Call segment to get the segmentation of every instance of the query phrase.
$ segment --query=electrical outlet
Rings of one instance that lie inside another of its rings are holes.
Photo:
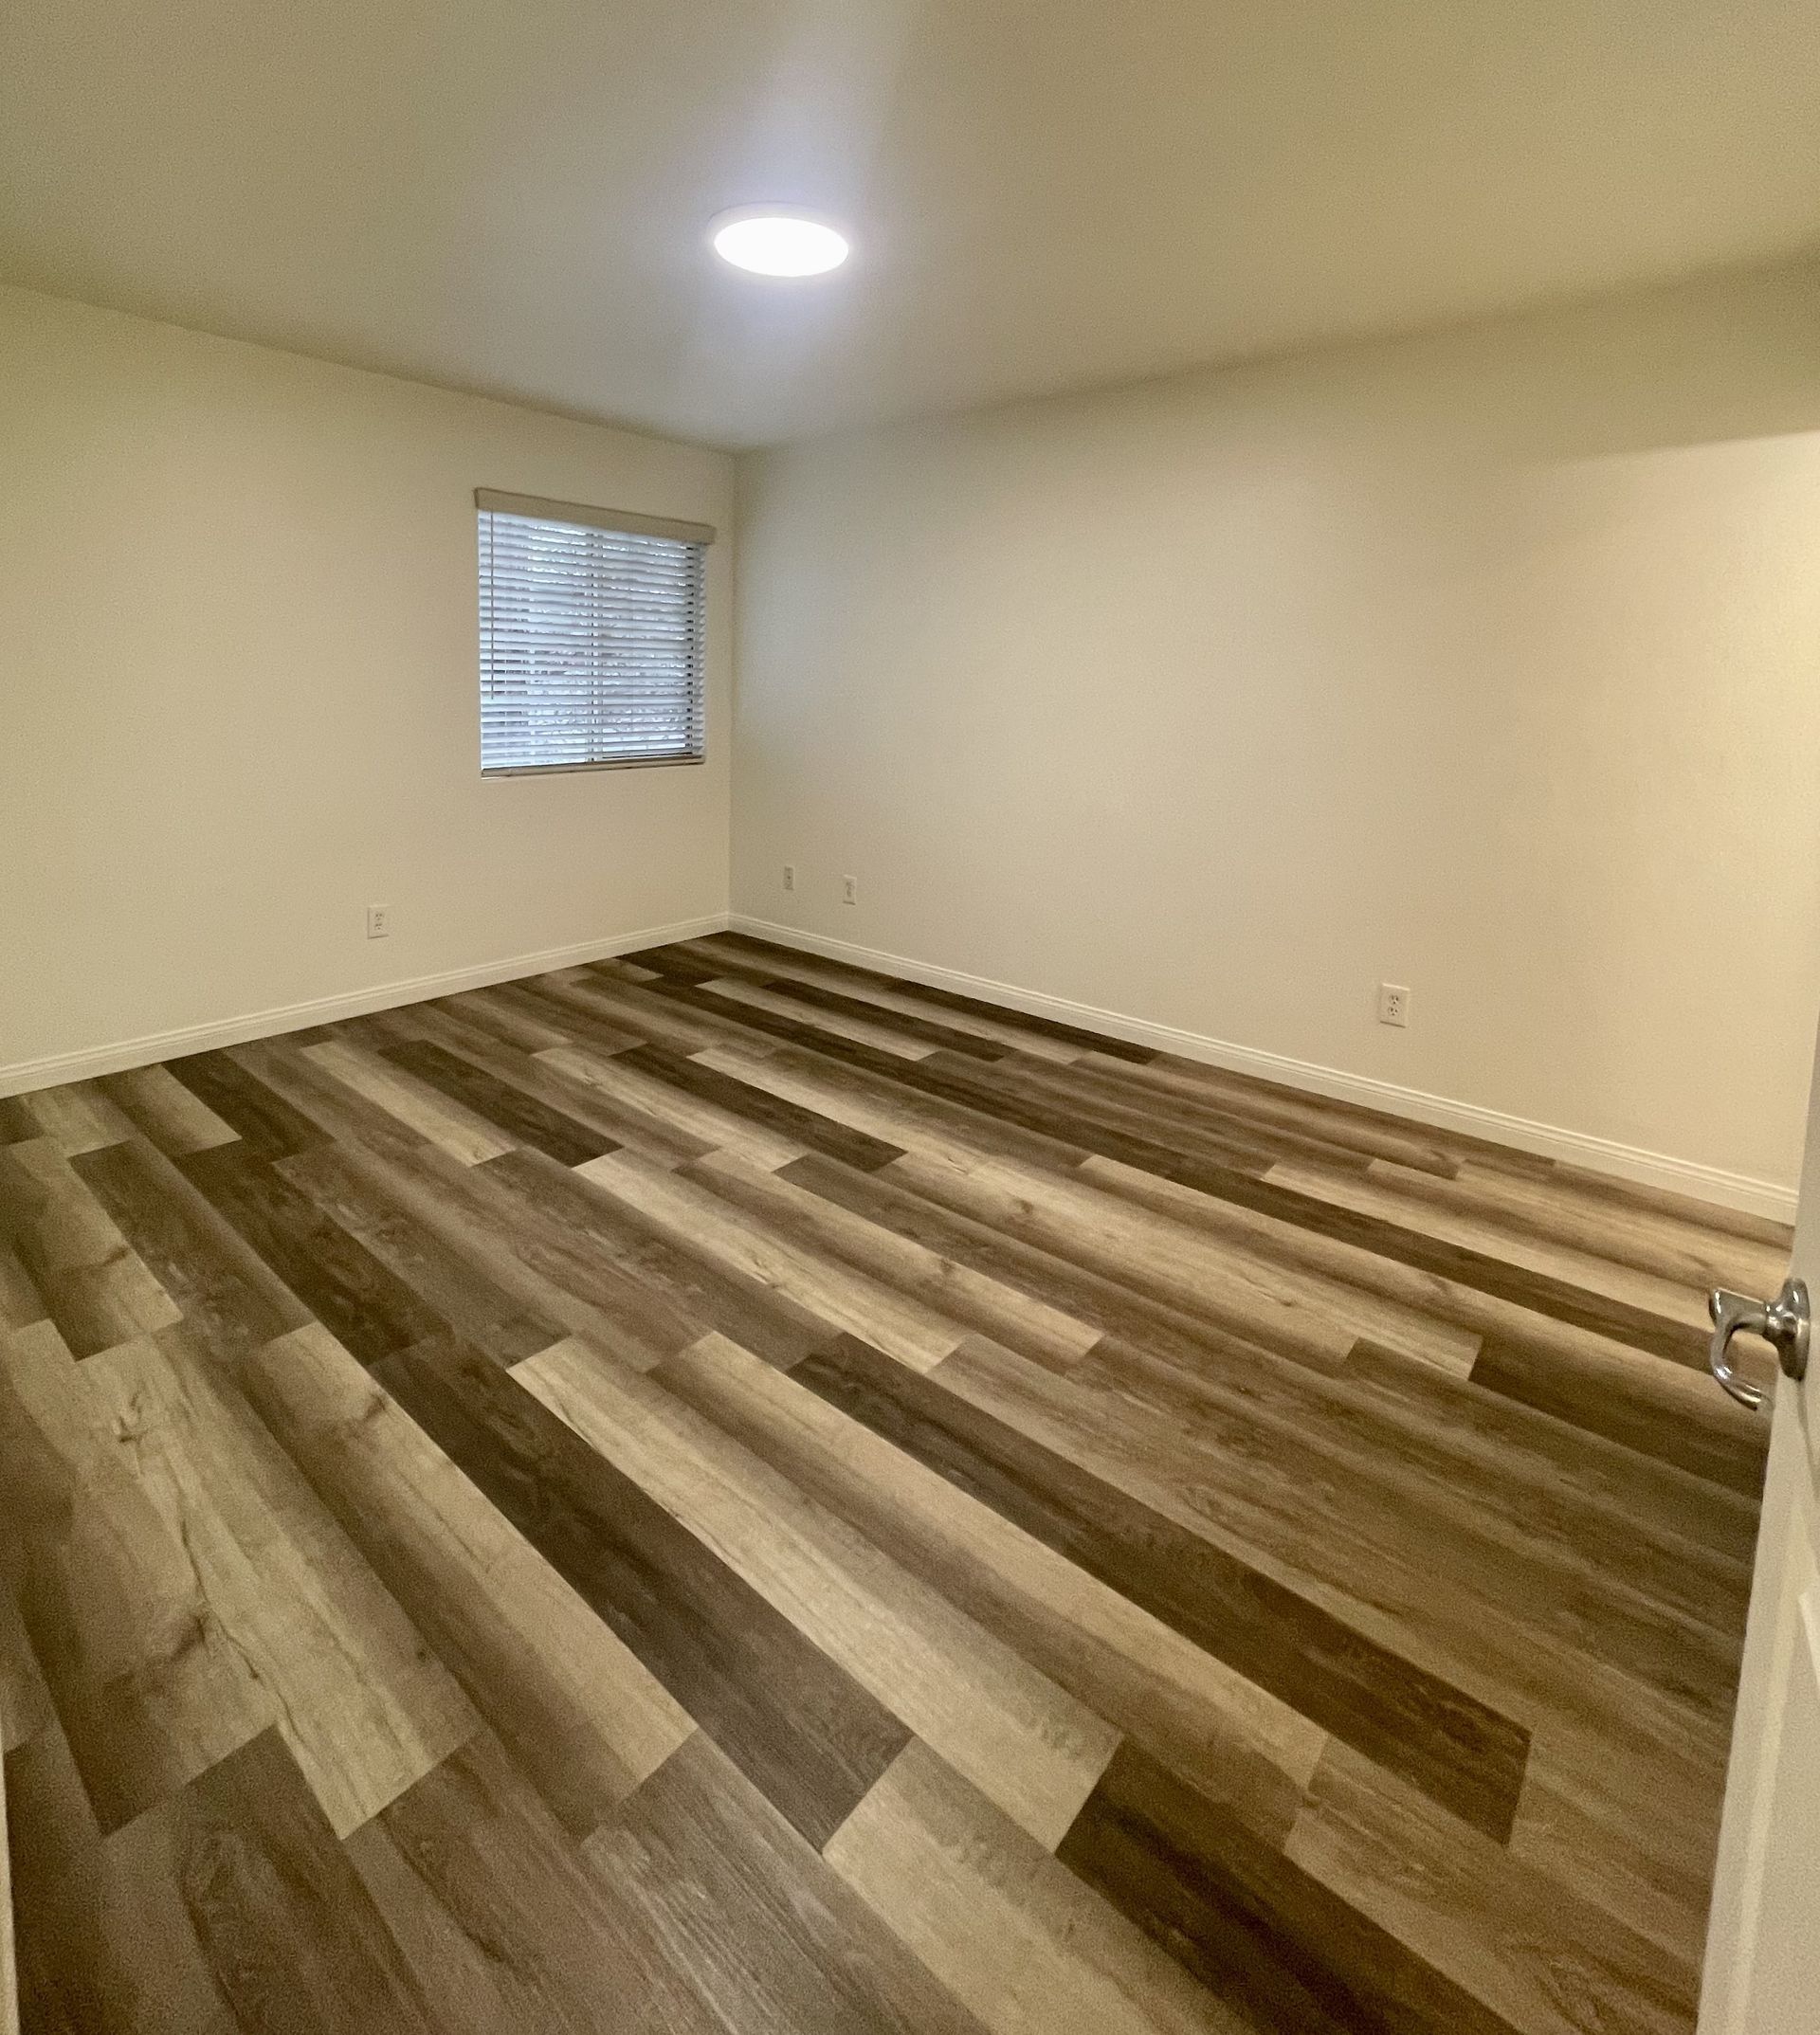
[[[845,905],[857,905],[857,881],[855,877],[848,875],[842,878],[842,899]]]
[[[787,863],[782,867],[782,887],[785,892],[793,892],[795,888],[796,870],[794,864]]]
[[[1401,1027],[1409,1024],[1411,991],[1406,987],[1381,982],[1377,993],[1377,1018],[1381,1024]]]
[[[391,930],[391,921],[392,908],[388,904],[369,904],[366,913],[366,929],[368,938],[374,939],[388,937]]]

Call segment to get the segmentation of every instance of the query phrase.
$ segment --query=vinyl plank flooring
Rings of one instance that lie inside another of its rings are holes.
[[[283,1157],[324,1140],[324,1131],[313,1118],[268,1087],[229,1051],[210,1051],[166,1063],[169,1073],[257,1152],[268,1158]]]
[[[402,1354],[378,1366],[378,1376],[410,1413],[741,1768],[814,1844],[824,1840],[908,1736],[904,1727],[633,1481],[612,1467],[532,1393],[478,1354],[446,1343]]]
[[[507,1365],[562,1339],[566,1331],[552,1317],[544,1316],[414,1216],[409,1205],[388,1190],[386,1176],[359,1154],[338,1145],[321,1148],[278,1163],[279,1171],[413,1293],[441,1324]]]
[[[889,1226],[873,1222],[788,1174],[755,1169],[732,1154],[718,1154],[681,1171],[762,1221],[775,1234],[833,1255],[964,1329],[992,1335],[1040,1361],[1065,1369],[1083,1358],[1101,1338],[1101,1331],[1025,1290],[928,1248]]]
[[[522,1144],[543,1152],[565,1165],[573,1165],[616,1149],[615,1141],[549,1105],[536,1095],[430,1042],[389,1045],[383,1057],[455,1099]]]
[[[558,1572],[326,1332],[314,1327],[267,1345],[243,1373],[250,1402],[351,1540],[432,1646],[566,1829],[585,1836],[688,1735],[693,1723]]]
[[[786,994],[759,981],[732,976],[716,976],[709,972],[708,984],[721,998],[743,1004],[802,1025],[813,1027],[858,1044],[911,1060],[926,1058],[936,1047],[916,1038],[908,1028],[915,1020],[902,1020],[904,1028],[891,1029],[886,1011],[860,1004],[852,1005],[852,1014],[805,1001],[800,994],[803,985],[795,985],[797,993]],[[988,1053],[993,1049],[983,1041],[973,1042]]]
[[[623,1815],[586,1846],[592,1867],[640,1909],[673,1970],[685,1973],[716,2018],[713,2025],[755,2035],[799,2035],[810,2029],[842,2035],[979,2035],[978,2025],[920,1958],[858,1898],[704,1732],[697,1735],[641,1789]]]
[[[898,1148],[790,1102],[685,1057],[668,1054],[655,1046],[636,1048],[620,1057],[623,1063],[728,1111],[733,1116],[763,1124],[792,1142],[870,1172],[901,1155]]]
[[[460,1162],[473,1166],[512,1150],[514,1142],[501,1128],[490,1124],[432,1087],[361,1048],[338,1040],[302,1048],[309,1060],[345,1087],[373,1104]]]
[[[1228,1989],[1210,1990],[1189,1981],[1145,1936],[952,1772],[921,1742],[914,1740],[826,1847],[830,1865],[993,2035],[1262,2035],[1282,2024],[1253,2016]]]
[[[710,1047],[694,1056],[702,1064],[732,1074],[751,1085],[834,1118],[902,1149],[939,1154],[998,1155],[1062,1172],[1070,1171],[1087,1156],[1085,1150],[1048,1134],[1030,1130],[948,1096],[934,1094],[891,1080],[889,1056],[879,1056],[879,1064],[828,1052],[826,1043],[813,1049],[783,1045],[760,1058],[744,1048]]]
[[[419,1037],[446,1045],[496,1079],[528,1092],[535,1099],[603,1138],[602,1151],[628,1144],[666,1165],[681,1164],[712,1149],[708,1142],[681,1134],[646,1113],[630,1110],[609,1100],[600,1091],[564,1078],[530,1052],[507,1045],[464,1018],[435,1006],[412,1007]],[[557,1035],[547,1035],[550,1045],[565,1044]]]
[[[134,1123],[98,1082],[84,1081],[32,1093],[23,1099],[25,1111],[34,1119],[42,1133],[64,1157],[100,1149],[134,1134]]]
[[[173,1158],[233,1141],[240,1135],[162,1065],[153,1065],[104,1078],[97,1084],[133,1126],[167,1156]]]
[[[564,1170],[537,1154],[519,1152],[488,1166],[485,1176],[517,1205],[535,1237],[553,1227],[609,1263],[624,1295],[608,1286],[615,1329],[599,1339],[644,1369],[714,1331],[731,1335],[771,1361],[786,1366],[832,1339],[839,1330],[728,1252],[714,1252],[652,1215],[639,1197],[626,1198],[597,1182],[589,1169]]]
[[[496,1738],[484,1732],[462,1746],[349,1839],[346,1849],[369,1897],[397,1942],[440,2035],[706,2035],[719,2026],[682,1974],[668,1969],[653,1937],[529,1788]]]
[[[1469,1338],[1439,1333],[1426,1317],[1278,1264],[1220,1239],[1200,1234],[1158,1211],[1122,1205],[1077,1178],[1048,1178],[1005,1162],[974,1156],[956,1162],[938,1154],[916,1152],[888,1170],[894,1182],[1057,1255],[1073,1259],[1151,1298],[1324,1371],[1338,1371],[1357,1337],[1365,1334],[1465,1371],[1472,1357]]]
[[[878,976],[864,980],[838,972],[833,964],[822,962],[804,953],[773,948],[763,959],[720,946],[711,937],[679,944],[687,952],[746,980],[776,986],[794,995],[794,985],[806,984],[842,997],[868,1010],[881,1010],[924,1022],[935,1016],[938,1008],[919,1000],[911,985]],[[941,1013],[943,1027],[1000,1048],[1064,1063],[1073,1063],[1085,1050],[1019,1027],[1010,1012],[991,1012],[983,1006],[963,1013],[948,1010]]]
[[[927,1371],[954,1351],[964,1332],[922,1304],[857,1271],[831,1255],[789,1239],[692,1179],[680,1177],[627,1154],[616,1154],[582,1168],[585,1177],[616,1201],[628,1205],[681,1244],[691,1245],[719,1265],[785,1295],[807,1313],[845,1333],[861,1335],[905,1365]]]
[[[103,1830],[112,1831],[164,1799],[276,1720],[273,1699],[220,1621],[180,1535],[173,1533],[118,1455],[101,1396],[48,1324],[13,1333],[0,1352],[0,1445],[9,1468],[0,1494],[14,1554],[19,1610],[86,1792]]]
[[[262,1734],[114,1839],[104,1858],[111,1921],[123,1961],[156,1941],[164,1957],[199,1974],[217,1997],[222,2026],[282,2035],[367,2035],[377,2027],[402,2035],[435,2035],[427,2003],[393,1938],[275,1729]]]
[[[1764,1463],[1764,1432],[1702,1370],[1706,1285],[1773,1286],[1791,1242],[1781,1226],[744,936],[722,933],[0,1101],[0,1797],[23,2026],[100,2035],[239,2035],[248,2027],[451,2035],[1690,2035]]]
[[[1472,1546],[1470,1579],[1495,1566],[1512,1581],[1539,1566],[1562,1592],[1606,1586],[1620,1568],[1635,1595],[1700,1625],[1734,1635],[1742,1572],[1738,1554],[1727,1548],[1739,1518],[1721,1493],[1614,1449],[1600,1449],[1491,1394],[1369,1343],[1356,1345],[1346,1374],[1329,1381],[1258,1371],[1242,1382],[1181,1365],[1108,1337],[1075,1375],[1095,1410],[1113,1393],[1167,1418],[1180,1437],[1205,1453],[1207,1473],[1242,1484],[1262,1466],[1287,1481],[1319,1479],[1327,1493],[1355,1492],[1361,1520],[1385,1504],[1406,1513],[1415,1533]]]
[[[1397,1658],[1473,1693],[1502,1715],[1522,1717],[1571,1708],[1619,1713],[1626,1702],[1656,1695],[1699,1728],[1720,1727],[1729,1713],[1741,1643],[1741,1620],[1702,1598],[1696,1616],[1685,1602],[1665,1602],[1540,1543],[1494,1539],[1467,1515],[1425,1501],[1417,1482],[1397,1493],[1336,1458],[1283,1463],[1182,1431],[1177,1419],[1107,1402],[1078,1384],[979,1344],[963,1348],[934,1380],[1025,1436],[1343,1619]],[[1338,1516],[1349,1520],[1345,1535],[1334,1535],[1322,1523]]]
[[[1115,1759],[1061,1846],[1059,1857],[1215,1993],[1244,2002],[1267,2027],[1290,2035],[1511,2035],[1511,2024],[1281,1852],[1262,1844],[1228,1813],[1137,1748],[1124,1748]]]
[[[749,983],[714,977],[711,972],[703,985],[719,996],[771,1009],[776,1014],[913,1059],[925,1059],[930,1051],[943,1050],[987,1061],[1001,1060],[1010,1048],[1003,1043],[899,1009],[887,1019],[879,1006],[803,981],[790,982],[784,990],[759,989]]]
[[[118,1225],[172,1304],[168,1318],[180,1318],[227,1354],[244,1354],[311,1318],[307,1307],[174,1164],[146,1141],[134,1139],[76,1159],[82,1179]],[[236,1152],[239,1143],[213,1149]]]
[[[937,1008],[1006,1024],[1014,1029],[1083,1049],[1097,1050],[1111,1057],[1146,1064],[1154,1056],[1151,1049],[1022,1011],[1013,1012],[956,992],[918,984],[916,993],[918,1000]],[[731,933],[717,936],[713,944],[764,958],[774,955],[789,955],[789,950],[781,950],[745,935]],[[896,978],[843,963],[833,971],[840,978],[901,988]]]
[[[940,1203],[929,1201],[889,1175],[862,1175],[810,1154],[778,1171],[778,1178],[803,1187],[887,1233],[919,1245],[1043,1305],[1060,1307],[1065,1316],[1100,1335],[1125,1337],[1161,1354],[1174,1354],[1193,1370],[1210,1364],[1247,1369],[1267,1353],[1263,1344],[1216,1327],[1202,1317],[1172,1307],[1082,1264]]]
[[[1040,1842],[1054,1845],[1119,1742],[1116,1731],[1028,1666],[1010,1648],[664,1390],[569,1343],[520,1365],[515,1375],[608,1461],[635,1481],[828,1655]]]
[[[1406,1775],[1464,1818],[1502,1840],[1514,1816],[1527,1746],[1526,1732],[1464,1693],[1426,1675],[1260,1572],[951,1393],[938,1382],[910,1376],[851,1341],[833,1354],[807,1358],[792,1377],[1007,1517],[1319,1724]]]
[[[1514,1870],[1507,1857],[1344,1748],[1330,1748],[1284,1850],[1291,1862],[1515,2026],[1570,2035],[1606,2025],[1658,2032],[1685,2027],[1698,2007],[1698,1964],[1671,1956],[1598,1908],[1563,1917],[1556,1888],[1542,1875]]]
[[[409,1286],[389,1270],[355,1236],[335,1223],[260,1154],[242,1142],[190,1155],[180,1162],[182,1171],[215,1210],[309,1312],[363,1361],[372,1361],[437,1332],[444,1325]]]
[[[1590,1344],[1544,1353],[1513,1338],[1487,1337],[1472,1366],[1471,1381],[1486,1390],[1755,1500],[1760,1496],[1766,1462],[1762,1424],[1728,1400],[1715,1399],[1710,1379],[1680,1368],[1647,1370],[1627,1359],[1622,1350]]]
[[[763,1167],[779,1166],[806,1154],[807,1146],[702,1097],[698,1090],[673,1088],[661,1077],[629,1063],[629,1051],[604,1057],[581,1047],[572,1046],[539,1054],[537,1058],[565,1079],[595,1090],[628,1107],[652,1115],[682,1135],[699,1140],[707,1149],[731,1149]]]
[[[1003,1636],[1051,1680],[1123,1731],[1162,1749],[1250,1823],[1282,1836],[1326,1741],[1321,1727],[979,1500],[972,1499],[794,1381],[721,1338],[710,1338],[660,1368],[659,1380],[982,1625]]]
[[[116,1146],[68,1158],[46,1137],[0,1147],[0,1233],[6,1236],[12,1259],[36,1290],[40,1307],[77,1355],[84,1355],[181,1318],[181,1308],[90,1187],[96,1172],[126,1148]]]
[[[62,1727],[54,1718],[5,1756],[5,1788],[20,2028],[65,2035],[118,2029],[151,2035],[239,2035],[239,2026],[198,1950],[186,1917],[155,1934],[139,1932],[118,1873],[111,1872],[106,1843]]]
[[[180,1331],[102,1353],[82,1371],[118,1457],[191,1567],[198,1594],[275,1708],[276,1720],[331,1826],[342,1836],[365,1822],[472,1734],[478,1721],[459,1688],[244,1400]]]

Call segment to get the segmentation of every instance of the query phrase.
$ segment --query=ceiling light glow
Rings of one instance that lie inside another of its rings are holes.
[[[847,239],[828,223],[812,215],[774,206],[751,206],[721,213],[710,223],[710,239],[715,251],[732,265],[755,274],[797,279],[829,272],[846,260],[850,250]]]

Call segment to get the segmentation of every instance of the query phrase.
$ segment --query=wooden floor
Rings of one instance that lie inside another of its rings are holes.
[[[1702,1375],[1704,1286],[1775,1287],[1785,1233],[1490,1147],[727,935],[0,1103],[0,1702],[22,2010],[27,2029],[390,2031],[1355,2031],[1621,2035],[1691,2028],[1764,1434]]]

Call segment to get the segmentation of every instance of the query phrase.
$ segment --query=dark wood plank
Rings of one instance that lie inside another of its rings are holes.
[[[982,2035],[977,2024],[872,1912],[844,1883],[704,1732],[684,1744],[628,1801],[621,1817],[587,1844],[593,1870],[647,1916],[651,1929],[716,2012],[715,2027],[774,2035]]]
[[[76,1355],[87,1355],[177,1319],[177,1305],[64,1156],[47,1137],[0,1145],[0,1251],[5,1251],[0,1295],[7,1327],[49,1318]]]
[[[243,1354],[310,1319],[308,1308],[174,1164],[143,1140],[136,1139],[78,1156],[72,1163],[151,1271],[210,1348],[228,1358]]]
[[[464,1057],[431,1042],[411,1042],[385,1046],[383,1056],[464,1105],[514,1140],[545,1153],[564,1165],[575,1165],[618,1148],[614,1140],[574,1117],[558,1111],[524,1088],[500,1079]]]
[[[200,2014],[173,2015],[165,2003],[201,1998],[205,2011],[219,2003],[206,1976],[185,1970],[173,1943],[160,1943],[156,1966],[112,1935],[102,1834],[61,1724],[51,1716],[28,1737],[7,1750],[4,1768],[19,2026],[32,2035],[93,2035],[117,2028],[153,2035],[179,2035],[207,2025]]]
[[[225,2026],[295,2035],[434,2035],[436,2026],[403,1956],[275,1728],[270,1727],[110,1842],[106,1875],[118,1888],[118,1920],[155,1931],[167,1957],[173,1949],[208,1972],[218,1991]],[[145,1950],[128,1935],[121,1948],[138,1959]]]
[[[0,1097],[0,1145],[35,1138],[43,1135],[41,1127],[27,1110],[24,1098],[19,1096]]]
[[[1696,1371],[1705,1369],[1706,1335],[1693,1324],[1658,1316],[1642,1308],[1462,1245],[1455,1245],[1244,1172],[1165,1156],[1143,1170],[1306,1230],[1491,1296]]]
[[[618,958],[633,966],[643,968],[657,976],[693,986],[713,979],[715,971],[712,967],[673,947],[662,946],[628,954]]]
[[[1473,1384],[1756,1501],[1767,1466],[1766,1423],[1714,1392],[1689,1393],[1683,1379],[1659,1379],[1622,1360],[1622,1353],[1539,1352],[1511,1339],[1486,1338],[1471,1370]]]
[[[1183,1112],[1172,1119],[1067,1082],[1068,1069],[1006,1060],[983,1068],[941,1051],[916,1064],[911,1073],[917,1083],[1102,1155],[1156,1172],[1160,1158],[1174,1164],[1183,1160],[1260,1172],[1285,1155],[1285,1148],[1252,1126],[1217,1128],[1196,1123]]]
[[[631,1481],[598,1457],[566,1424],[479,1353],[442,1341],[388,1358],[374,1369],[380,1381],[810,1841],[820,1846],[906,1741],[908,1731]]]
[[[1066,1108],[1047,1093],[1026,1094],[1002,1073],[1008,1062],[986,1064],[946,1050],[916,1062],[806,1027],[769,1011],[718,996],[712,990],[664,983],[654,991],[693,1009],[710,1008],[737,1015],[753,1029],[887,1082],[1046,1141],[1055,1154],[1098,1153],[1153,1172],[1185,1162],[1182,1154],[1149,1137],[1111,1127],[1104,1117],[1112,1112]],[[1249,1166],[1261,1172],[1276,1160],[1265,1145],[1203,1138],[1195,1161],[1214,1167]]]
[[[901,1149],[779,1098],[750,1084],[657,1046],[634,1048],[619,1056],[622,1063],[809,1147],[864,1171],[874,1171],[901,1155]]]
[[[1125,1595],[1166,1624],[1501,1841],[1509,1836],[1528,1753],[1525,1729],[1366,1637],[1282,1585],[925,1378],[846,1337],[833,1353],[811,1354],[792,1372],[796,1380]]]
[[[830,1344],[836,1332],[816,1316],[767,1283],[691,1251],[642,1217],[636,1208],[539,1154],[519,1151],[473,1170],[513,1208],[523,1233],[565,1236],[610,1263],[614,1281],[610,1301],[616,1327],[654,1362],[714,1330],[728,1335],[769,1361],[787,1368],[810,1351]]]
[[[324,1141],[327,1134],[317,1121],[275,1092],[228,1051],[210,1051],[168,1062],[169,1071],[256,1151],[268,1159],[286,1156]]]
[[[1214,1991],[1248,2004],[1267,2026],[1285,2035],[1515,2035],[1508,2023],[1249,1831],[1221,1805],[1211,1803],[1141,1750],[1127,1744],[1116,1755],[1058,1850],[1058,1856]]]
[[[352,1234],[334,1221],[246,1142],[190,1154],[178,1163],[186,1176],[308,1310],[364,1363],[442,1331],[446,1324]]]
[[[1156,1057],[1153,1049],[1004,1006],[844,963],[822,963],[832,972],[914,994],[919,999],[946,1009],[969,1013],[1022,1028],[1061,1043],[1142,1063]],[[732,932],[713,936],[708,944],[727,947],[737,953],[792,958],[795,952],[743,934]]]
[[[447,1758],[345,1842],[369,1895],[398,1941],[441,2035],[719,2035],[723,2028],[651,1930],[537,1798],[492,1735],[485,1732]]]
[[[768,1066],[836,1098],[846,1096],[923,1127],[936,1136],[990,1154],[1054,1171],[1072,1171],[1090,1155],[1087,1149],[1047,1133],[1030,1129],[944,1092],[898,1081],[899,1072],[915,1063],[826,1034],[810,1034],[811,1044],[781,1043],[767,1055]]]
[[[490,1276],[484,1265],[449,1245],[424,1223],[390,1187],[385,1172],[349,1147],[325,1146],[277,1163],[277,1171],[332,1220],[360,1243],[436,1317],[440,1324],[508,1366],[562,1339],[565,1326],[528,1304]],[[421,1330],[404,1343],[434,1331]]]
[[[1145,1081],[1147,1069],[1098,1064],[1084,1058],[1069,1064],[1022,1058],[997,1067],[995,1074],[1032,1097],[1051,1097],[1061,1107],[1081,1110],[1114,1128],[1172,1145],[1185,1138],[1210,1152],[1222,1149],[1249,1155],[1265,1150],[1278,1157],[1304,1159],[1335,1171],[1360,1172],[1371,1165],[1370,1154],[1159,1089]]]
[[[1083,1322],[1193,1366],[1209,1360],[1247,1369],[1273,1354],[1265,1344],[1231,1333],[1203,1317],[1195,1317],[973,1217],[926,1200],[888,1175],[864,1175],[813,1154],[778,1170],[780,1175],[896,1233],[1055,1306]]]
[[[986,1061],[1000,1061],[1017,1049],[1006,1043],[860,997],[846,995],[794,974],[787,974],[730,959],[725,967],[706,970],[696,981],[709,984],[719,975],[737,977],[770,989],[810,1013],[819,1011],[877,1027],[930,1047]]]

